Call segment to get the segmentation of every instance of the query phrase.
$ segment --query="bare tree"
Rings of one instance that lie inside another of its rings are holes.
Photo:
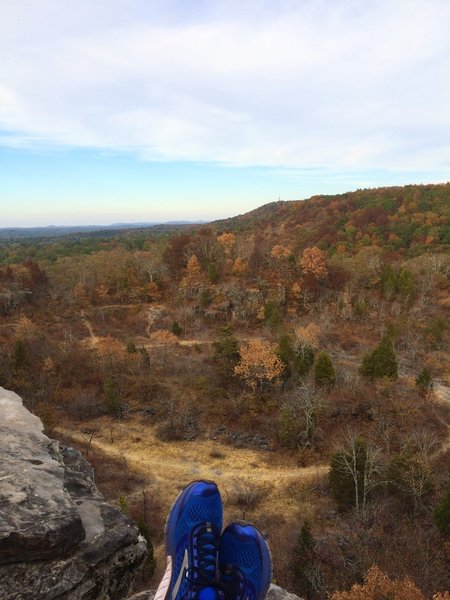
[[[321,394],[319,394],[313,385],[305,382],[296,388],[290,395],[286,403],[303,429],[307,443],[311,443],[316,427],[317,419],[320,413],[325,408],[325,402]]]
[[[346,479],[351,481],[353,489],[353,501],[356,511],[359,516],[364,517],[366,509],[368,497],[370,493],[377,483],[376,476],[380,469],[380,461],[381,453],[380,449],[367,443],[365,439],[351,431],[348,431],[345,436],[343,447],[333,455],[331,471],[334,472],[335,482],[339,480],[339,474],[343,477],[338,485],[345,485]]]
[[[411,440],[418,451],[425,459],[432,455],[434,451],[438,446],[439,442],[435,434],[428,429],[424,427],[419,427],[414,430],[411,436]]]

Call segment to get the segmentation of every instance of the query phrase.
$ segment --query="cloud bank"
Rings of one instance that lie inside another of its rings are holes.
[[[0,145],[37,148],[74,147],[128,151],[147,161],[188,161],[215,162],[238,166],[258,165],[275,167],[352,169],[447,170],[450,164],[450,9],[449,0],[407,0],[362,2],[358,0],[226,1],[68,0],[17,0],[0,4]]]

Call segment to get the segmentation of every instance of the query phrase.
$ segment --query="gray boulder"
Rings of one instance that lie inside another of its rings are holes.
[[[65,447],[44,435],[41,421],[24,407],[19,396],[0,387],[0,537],[0,599],[17,600],[120,600],[126,597],[137,570],[146,556],[146,544],[133,522],[118,509],[107,504],[95,486],[92,469],[77,450]]]

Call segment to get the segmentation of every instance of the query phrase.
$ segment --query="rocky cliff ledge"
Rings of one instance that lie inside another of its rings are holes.
[[[44,435],[41,421],[25,409],[19,396],[0,387],[0,600],[120,600],[126,597],[137,569],[146,555],[146,546],[135,525],[118,509],[106,503],[94,483],[92,468],[76,450],[63,446]]]
[[[303,600],[294,594],[290,593],[276,585],[271,584],[265,600]],[[130,597],[128,600],[154,600],[155,593],[155,590],[141,592]]]

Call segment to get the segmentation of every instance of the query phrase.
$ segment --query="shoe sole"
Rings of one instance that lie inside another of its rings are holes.
[[[172,504],[166,519],[164,532],[166,543],[166,557],[167,563],[166,570],[155,594],[154,600],[166,600],[172,577],[172,555],[167,543],[168,535],[169,531],[173,532],[174,525],[176,522],[175,514],[178,518],[179,511],[175,510],[177,506],[181,507],[182,503],[182,497],[186,496],[193,486],[198,483],[206,483],[216,485],[215,482],[208,480],[195,480],[183,489],[178,495]]]

